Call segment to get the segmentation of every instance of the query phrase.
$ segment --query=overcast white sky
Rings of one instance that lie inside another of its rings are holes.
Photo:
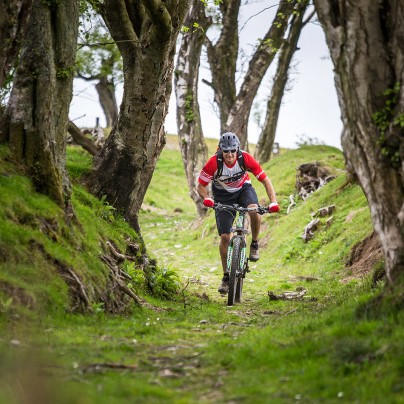
[[[290,74],[290,89],[284,96],[279,118],[276,140],[283,147],[294,148],[298,139],[298,135],[317,139],[323,143],[341,148],[340,137],[342,125],[334,82],[333,69],[326,44],[324,34],[320,26],[315,24],[307,24],[302,33],[298,45],[300,49],[295,55],[292,63],[293,67]],[[101,126],[105,126],[105,119],[94,87],[95,83],[90,83],[75,79],[74,94],[70,111],[70,118],[79,126],[94,126],[96,117],[100,117]],[[247,52],[251,50],[258,38],[263,37],[272,21],[275,8],[271,8],[248,21],[241,33],[240,44]],[[212,107],[213,94],[208,86],[200,83],[199,98],[203,128],[205,137],[219,138],[219,121]],[[262,121],[265,116],[265,107],[276,65],[273,63],[265,77],[255,103],[261,109]],[[263,0],[249,4],[241,9],[240,22],[240,28],[248,18],[274,3],[272,0]],[[175,98],[173,94],[170,100],[170,107],[165,123],[167,133],[176,134],[176,121]],[[257,142],[260,130],[251,117],[249,128],[249,141],[253,143]],[[200,76],[209,80],[209,74],[208,69],[202,67]],[[119,101],[122,96],[121,86],[116,93]]]

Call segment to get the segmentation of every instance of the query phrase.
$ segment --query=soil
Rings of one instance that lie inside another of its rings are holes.
[[[351,275],[341,280],[344,283],[354,279],[361,278],[370,273],[375,269],[376,264],[383,259],[383,253],[381,243],[379,238],[375,232],[373,233],[357,244],[352,248],[350,257],[347,266]]]

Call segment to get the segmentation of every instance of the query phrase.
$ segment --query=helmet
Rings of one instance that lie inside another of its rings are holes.
[[[222,151],[226,151],[239,148],[240,142],[237,136],[232,132],[227,132],[223,134],[220,136],[219,147]]]

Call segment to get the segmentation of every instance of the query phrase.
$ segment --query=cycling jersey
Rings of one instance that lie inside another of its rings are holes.
[[[216,178],[216,175],[218,168],[217,160],[215,155],[210,158],[201,171],[198,180],[201,185],[206,186],[213,180],[213,191],[217,190],[219,194],[227,193],[234,193],[240,190],[244,184],[251,184],[251,180],[247,171],[251,172],[259,181],[263,181],[267,177],[262,168],[252,155],[242,150],[246,171],[241,168],[237,158],[231,167],[224,162],[223,163],[223,170],[220,176]]]

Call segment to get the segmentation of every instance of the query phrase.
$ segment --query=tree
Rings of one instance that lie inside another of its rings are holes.
[[[206,15],[203,9],[207,2],[194,1],[187,17],[186,27],[193,24],[199,29],[195,32],[184,35],[179,52],[176,70],[177,118],[177,125],[190,194],[197,206],[198,213],[202,215],[206,213],[199,197],[195,192],[195,180],[206,158],[206,149],[202,137],[202,131],[197,93],[198,75],[203,35],[212,23],[212,19]],[[236,68],[239,49],[238,17],[240,6],[240,1],[222,0],[224,1],[216,2],[222,17],[222,27],[219,38],[215,43],[205,36],[209,64],[212,72],[212,82],[203,81],[213,88],[215,100],[220,111],[221,132],[227,128],[226,123],[232,107],[236,104]],[[288,23],[289,15],[293,10],[294,5],[286,7],[280,7],[272,27],[277,27],[270,31],[281,39]],[[257,58],[255,67],[246,78],[246,81],[252,81],[256,74],[260,72],[259,67],[262,62],[261,58]],[[305,1],[298,4],[295,11],[303,13],[308,3]],[[265,47],[262,46],[256,53],[260,54]],[[259,81],[257,85],[252,91],[258,91]],[[289,14],[285,15],[286,10]],[[268,40],[268,44],[272,42]]]
[[[15,64],[28,23],[31,12],[33,0],[0,0],[0,43],[2,44],[0,48],[0,88],[3,87],[11,70]]]
[[[204,81],[204,83],[212,87],[214,94],[214,99],[219,109],[220,115],[220,130],[222,134],[226,129],[226,123],[231,109],[236,99],[237,90],[236,89],[236,72],[239,47],[238,18],[241,0],[224,0],[219,3],[219,9],[222,16],[222,27],[220,35],[215,45],[207,36],[205,42],[207,49],[208,60],[212,76],[212,82]]]
[[[175,86],[177,110],[177,125],[180,148],[182,155],[190,196],[195,203],[200,216],[206,215],[206,209],[203,205],[195,187],[196,181],[200,171],[204,163],[207,159],[207,147],[204,139],[198,101],[198,84],[200,57],[202,48],[205,38],[205,33],[212,21],[205,17],[205,5],[199,0],[192,0],[184,24],[187,30],[183,34],[181,44],[179,49],[175,71]],[[195,29],[189,29],[189,27],[195,27]]]
[[[95,157],[93,169],[87,180],[90,190],[98,196],[106,195],[108,202],[121,212],[131,225],[140,233],[140,229],[137,216],[153,173],[158,158],[165,143],[164,120],[168,110],[168,104],[171,92],[171,83],[176,40],[187,9],[187,0],[146,0],[140,1],[106,0],[98,3],[99,10],[104,19],[112,37],[119,47],[123,59],[124,91],[119,116],[103,148]]]
[[[344,127],[342,135],[343,150],[348,163],[353,169],[368,200],[374,226],[384,249],[386,274],[391,285],[396,286],[403,282],[404,266],[404,115],[404,26],[402,22],[404,18],[404,3],[400,0],[381,1],[359,0],[354,2],[343,0],[337,2],[330,0],[314,0],[319,19],[324,29],[335,71],[335,79]]]
[[[90,12],[86,15],[89,21],[85,20],[79,42],[79,48],[77,54],[77,76],[82,79],[88,81],[98,81],[95,87],[98,94],[100,103],[106,118],[106,126],[111,128],[118,115],[118,108],[115,94],[116,84],[122,80],[122,59],[118,48],[106,28],[100,20],[100,16]]]
[[[275,17],[269,29],[259,44],[249,63],[248,69],[244,77],[242,85],[232,106],[225,126],[227,130],[238,133],[241,145],[244,149],[247,145],[248,134],[247,129],[252,105],[262,80],[268,68],[274,59],[277,52],[282,44],[284,35],[288,26],[289,19],[300,0],[288,0],[279,4]]]
[[[7,109],[2,124],[3,137],[8,141],[16,161],[25,164],[37,190],[51,196],[56,201],[65,208],[69,207],[70,186],[65,167],[65,136],[68,119],[68,111],[71,99],[79,15],[78,1],[67,1],[47,3],[41,0],[35,0],[28,28]]]
[[[290,27],[287,39],[283,43],[279,52],[277,68],[272,87],[270,96],[268,100],[265,119],[261,133],[258,140],[257,146],[255,150],[255,156],[261,164],[270,160],[274,143],[281,104],[288,78],[289,67],[294,54],[297,48],[297,44],[302,30],[304,26],[311,18],[314,14],[313,11],[304,23],[303,18],[309,2],[303,1],[296,6],[296,11],[291,20]]]

